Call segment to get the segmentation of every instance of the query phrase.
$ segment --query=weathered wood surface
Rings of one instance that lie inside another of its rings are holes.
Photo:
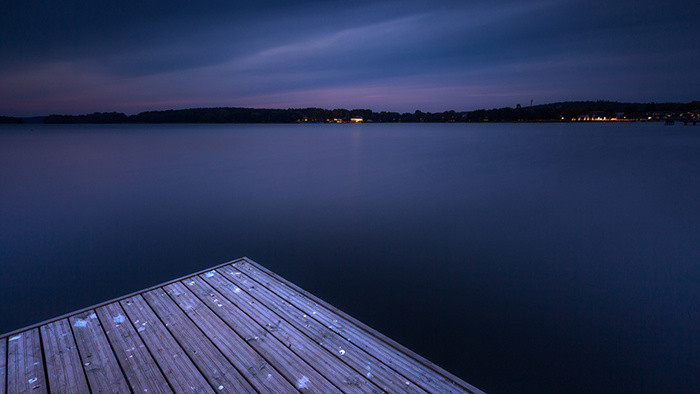
[[[105,330],[106,335],[110,342],[129,384],[134,392],[172,393],[166,380],[155,361],[148,351],[129,320],[118,303],[114,303],[96,309],[97,314]]]
[[[269,362],[250,345],[251,337],[241,337],[239,333],[232,330],[210,309],[203,304],[191,294],[187,293],[182,285],[173,284],[168,286],[166,290],[187,314],[203,331],[212,341],[220,351],[230,359],[237,368],[254,387],[259,390],[271,390],[281,392],[292,391],[293,387]],[[212,302],[218,304],[218,300],[213,298]],[[236,314],[234,318],[241,318],[240,314]]]
[[[89,389],[79,354],[68,319],[62,319],[40,327],[44,350],[44,354],[46,365],[46,373],[48,377],[49,384],[52,392],[61,393],[72,393],[89,391]]]
[[[239,303],[242,308],[271,309],[279,316],[276,325],[288,324],[297,328],[326,350],[332,357],[327,356],[321,359],[338,366],[338,361],[328,360],[334,358],[353,367],[355,371],[361,373],[368,379],[384,390],[390,392],[425,392],[417,386],[405,384],[406,378],[379,361],[348,340],[337,335],[327,327],[257,283],[232,267],[224,267],[218,270],[222,275],[212,277],[207,280],[212,282],[215,287],[221,291],[238,295]],[[265,317],[268,313],[251,311],[250,313]],[[227,278],[233,286],[231,290],[222,276]]]
[[[243,258],[64,316],[0,336],[0,393],[49,392],[261,392],[378,393],[382,392],[445,393],[481,392],[475,388],[247,258]]]
[[[135,296],[122,301],[121,304],[138,333],[160,367],[172,388],[176,392],[213,392],[211,387],[184,350],[170,333],[141,296]]]
[[[87,379],[92,390],[99,392],[126,392],[130,391],[125,377],[108,341],[102,326],[95,312],[91,310],[74,316],[69,319],[72,327]]]
[[[44,365],[42,357],[42,348],[39,330],[35,328],[9,337],[7,348],[7,367],[8,371],[7,382],[7,391],[10,393],[39,393],[48,391],[44,370]]]
[[[342,391],[365,392],[372,392],[377,391],[378,387],[343,363],[338,361],[318,344],[290,325],[271,310],[255,300],[247,294],[225,279],[218,272],[214,271],[186,281],[186,285],[204,302],[214,302],[220,308],[212,308],[219,311],[222,318],[232,325],[237,325],[242,322],[234,320],[234,316],[241,313],[228,313],[228,311],[241,311],[251,319],[244,322],[257,331],[248,333],[258,339],[252,342],[258,344],[267,342],[273,345],[271,358],[275,358],[276,348],[288,349],[290,359],[294,362],[302,359],[321,374],[337,384]],[[279,343],[267,338],[274,337]],[[303,379],[303,377],[292,377],[297,380]],[[262,348],[261,353],[269,350]],[[212,286],[206,281],[212,281]],[[277,368],[284,369],[285,365]]]
[[[254,392],[254,390],[241,374],[202,331],[195,324],[168,296],[161,288],[144,294],[144,298],[164,323],[186,352],[215,389],[239,392]]]

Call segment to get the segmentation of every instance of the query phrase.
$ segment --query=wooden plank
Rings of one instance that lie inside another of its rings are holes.
[[[89,385],[93,392],[130,392],[129,387],[116,358],[106,337],[99,319],[93,310],[90,310],[71,317],[70,321]]]
[[[41,342],[39,330],[35,328],[30,330],[18,333],[8,338],[7,351],[7,367],[8,371],[7,382],[7,389],[8,393],[44,393],[48,392],[45,375],[42,354]]]
[[[213,389],[182,348],[141,296],[136,296],[121,301],[120,303],[131,322],[136,328],[139,335],[160,367],[164,375],[175,392],[180,392],[214,393]]]
[[[341,392],[338,388],[325,377],[320,374],[301,358],[272,336],[261,326],[219,294],[211,294],[198,288],[190,290],[182,284],[176,285],[170,285],[165,289],[185,308],[196,308],[208,311],[207,317],[221,321],[226,328],[230,327],[261,355],[264,360],[271,365],[300,390],[306,392]],[[191,278],[186,281],[192,287],[196,287],[197,278]],[[196,292],[204,296],[204,300],[191,293]]]
[[[264,271],[244,259],[231,265],[249,277],[303,311],[338,334],[357,345],[385,364],[408,378],[405,385],[417,384],[427,391],[446,393],[475,392],[481,392],[458,379],[453,379],[438,371],[434,368],[426,365],[427,361],[419,362],[390,344],[355,324],[355,319],[351,320],[340,314],[335,308],[331,309],[317,301],[317,299],[290,286],[289,282],[280,280],[276,275]]]
[[[426,392],[416,385],[406,386],[406,378],[379,361],[357,346],[332,331],[256,282],[231,267],[224,267],[216,271],[221,274],[203,278],[237,306],[255,318],[265,318],[273,320],[272,326],[276,328],[276,332],[284,332],[280,326],[289,325],[326,350],[327,355],[314,361],[323,361],[334,366],[347,364],[383,390],[389,392],[405,392],[422,393]],[[283,342],[294,349],[297,345],[285,338]]]
[[[0,394],[4,394],[6,392],[6,388],[7,372],[6,368],[7,350],[7,339],[3,337],[0,341]]]
[[[145,293],[143,296],[153,310],[165,324],[168,329],[181,345],[201,372],[214,388],[220,391],[234,392],[256,392],[253,388],[242,376],[231,363],[214,345],[177,305],[169,297],[161,288]]]
[[[275,362],[271,363],[255,351],[249,342],[233,330],[199,300],[187,291],[182,284],[170,284],[164,289],[180,307],[214,344],[258,391],[264,391],[283,392],[294,391],[294,387],[273,367]]]
[[[128,382],[134,392],[173,393],[165,378],[133,326],[118,303],[113,303],[96,309],[97,314],[100,320]]]
[[[40,327],[41,334],[44,346],[44,354],[46,362],[46,372],[51,390],[51,392],[60,393],[65,393],[88,392],[89,388],[78,350],[73,335],[68,319],[62,319]]]

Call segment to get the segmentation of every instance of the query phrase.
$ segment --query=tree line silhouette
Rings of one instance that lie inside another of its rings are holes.
[[[418,110],[412,113],[386,112],[377,112],[367,109],[335,109],[331,110],[319,108],[285,109],[269,109],[226,107],[214,108],[199,108],[142,112],[134,115],[115,112],[100,112],[82,115],[51,115],[44,118],[42,122],[50,124],[73,124],[88,123],[92,124],[137,123],[281,123],[347,121],[351,118],[362,117],[365,122],[391,123],[402,122],[406,123],[419,122],[525,122],[542,121],[571,121],[592,112],[609,118],[622,116],[627,119],[645,119],[649,113],[698,113],[700,109],[700,101],[685,103],[622,103],[610,101],[577,101],[575,102],[564,102],[525,107],[521,106],[490,109],[482,109],[464,112],[448,111],[431,113]],[[14,117],[0,117],[0,123],[22,123],[23,119]]]
[[[23,119],[21,118],[14,117],[0,116],[0,124],[19,124],[23,123]]]

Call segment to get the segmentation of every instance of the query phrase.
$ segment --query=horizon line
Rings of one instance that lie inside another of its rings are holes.
[[[518,108],[517,104],[515,107],[508,106],[485,108],[479,108],[471,110],[462,110],[448,109],[434,112],[417,109],[411,112],[407,111],[390,111],[386,110],[378,111],[368,108],[332,108],[332,109],[314,106],[278,108],[276,107],[254,107],[232,106],[211,106],[157,109],[153,109],[132,113],[128,113],[116,110],[108,111],[99,111],[75,113],[70,114],[53,112],[46,115],[40,115],[20,116],[0,114],[0,117],[17,118],[21,119],[32,118],[43,118],[51,116],[80,116],[96,114],[123,114],[127,116],[133,116],[150,112],[160,112],[190,110],[203,109],[236,109],[259,110],[295,110],[318,109],[328,111],[340,110],[345,111],[370,111],[378,113],[385,112],[385,113],[412,114],[416,112],[420,112],[428,114],[443,113],[448,112],[465,113],[484,110],[492,110],[512,108]],[[519,108],[531,108],[550,105],[573,103],[609,103],[633,105],[647,105],[652,104],[656,105],[669,104],[690,104],[698,102],[700,100],[680,101],[668,101],[658,102],[654,101],[644,102],[609,100],[567,100],[565,101],[558,101],[539,104],[524,105]]]

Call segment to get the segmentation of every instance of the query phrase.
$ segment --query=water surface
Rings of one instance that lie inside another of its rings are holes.
[[[8,125],[0,127],[0,332],[4,332],[246,255],[488,392],[691,392],[700,389],[698,326],[700,239],[700,128],[663,125],[655,123],[626,124],[397,124],[369,125]]]

